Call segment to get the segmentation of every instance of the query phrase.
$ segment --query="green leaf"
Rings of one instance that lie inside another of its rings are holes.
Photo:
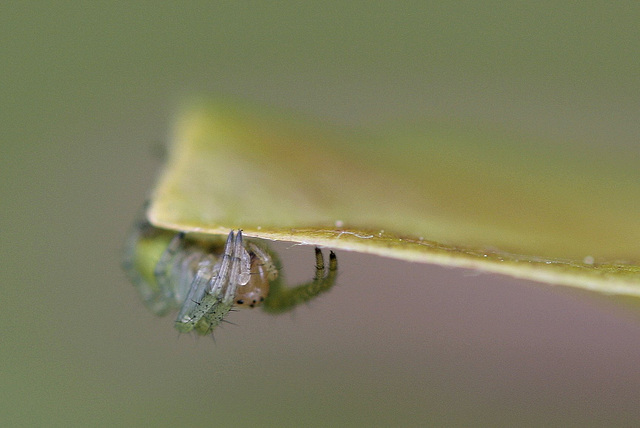
[[[369,253],[408,260],[491,271],[549,283],[569,285],[609,293],[640,296],[640,175],[636,157],[609,151],[486,129],[463,123],[392,123],[369,131],[347,130],[325,124],[315,124],[291,114],[228,102],[191,104],[178,118],[167,165],[154,192],[147,216],[156,227],[222,235],[233,229],[242,229],[245,235]]]

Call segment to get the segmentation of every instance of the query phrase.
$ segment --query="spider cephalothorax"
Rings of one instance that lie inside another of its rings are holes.
[[[138,227],[132,237],[128,246],[125,268],[149,308],[158,315],[163,315],[172,310],[179,310],[175,325],[180,332],[210,333],[224,318],[233,307],[253,307],[262,305],[265,310],[272,312],[282,312],[310,299],[334,286],[338,262],[334,253],[330,253],[329,269],[325,272],[324,259],[320,250],[316,247],[316,273],[313,281],[291,288],[282,286],[275,255],[266,248],[251,240],[243,240],[242,231],[230,232],[224,244],[216,236],[190,236],[182,232],[172,232],[156,228],[145,222]]]

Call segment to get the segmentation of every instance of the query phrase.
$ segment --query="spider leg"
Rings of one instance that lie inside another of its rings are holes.
[[[191,285],[195,278],[205,259],[210,261],[209,262],[215,265],[215,258],[210,254],[199,251],[196,251],[181,258],[182,260],[176,262],[173,268],[178,274],[177,282],[173,290],[176,303],[180,304],[184,303],[191,289]]]
[[[206,334],[219,324],[231,308],[238,284],[246,275],[247,268],[243,267],[246,263],[245,250],[242,243],[242,234],[240,230],[236,235],[232,230],[227,238],[221,262],[213,267],[213,271],[206,267],[202,274],[195,277],[176,323],[176,328],[182,332],[187,332],[194,329],[201,334]]]
[[[256,255],[268,273],[268,280],[271,281],[275,280],[278,276],[278,270],[273,261],[271,256],[262,248],[258,246],[252,242],[248,242],[248,246],[252,252]]]
[[[228,278],[219,285],[215,284],[212,286],[220,292],[210,294],[204,297],[202,301],[203,309],[207,309],[202,321],[196,325],[196,330],[202,334],[207,334],[224,321],[224,318],[232,308],[238,286],[249,281],[250,274],[249,269],[249,255],[243,246],[242,231],[238,231],[235,238],[232,251],[228,258],[229,264],[228,273]]]
[[[249,279],[249,256],[244,248],[242,240],[242,231],[239,230],[235,239],[233,251],[231,258],[231,263],[228,286],[223,288],[223,299],[229,298],[233,301],[238,284],[246,284]]]
[[[181,332],[188,332],[194,329],[196,325],[204,316],[215,302],[215,298],[211,298],[213,292],[218,292],[214,287],[228,275],[229,258],[233,248],[234,233],[231,231],[228,236],[224,249],[224,255],[221,263],[213,265],[202,265],[190,286],[190,290],[177,318],[174,326]]]
[[[271,284],[271,289],[263,304],[264,311],[274,313],[278,313],[287,311],[302,303],[307,302],[323,292],[327,291],[334,286],[337,276],[338,263],[334,252],[330,251],[328,271],[325,267],[324,257],[320,249],[315,247],[315,256],[316,259],[314,279],[306,283],[301,284],[291,288],[282,286],[279,280]]]
[[[187,323],[192,320],[192,316],[188,314],[193,312],[205,295],[209,283],[212,278],[216,276],[215,265],[215,261],[212,257],[208,256],[199,262],[197,272],[190,285],[189,290],[185,298],[182,306],[176,320],[176,325]]]
[[[168,302],[173,300],[174,294],[172,290],[172,285],[173,279],[171,274],[172,269],[171,269],[176,255],[184,243],[185,232],[179,232],[171,240],[165,251],[163,252],[154,269],[154,275],[160,292]]]

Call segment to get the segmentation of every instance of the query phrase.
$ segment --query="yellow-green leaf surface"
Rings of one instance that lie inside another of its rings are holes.
[[[575,143],[551,141],[457,123],[392,123],[365,131],[339,129],[329,124],[314,124],[287,113],[225,102],[217,104],[194,103],[179,116],[165,169],[154,192],[147,216],[158,227],[213,234],[226,233],[231,229],[243,229],[246,235],[351,250],[414,261],[486,270],[544,282],[576,286],[611,293],[640,296],[640,177],[637,159],[627,153],[604,151]]]

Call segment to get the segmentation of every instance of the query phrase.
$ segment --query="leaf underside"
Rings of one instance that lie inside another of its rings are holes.
[[[147,214],[150,221],[158,227],[210,234],[226,234],[231,229],[241,229],[248,236],[349,250],[408,260],[489,271],[548,283],[568,285],[607,293],[640,296],[640,175],[632,157],[624,153],[602,153],[572,144],[561,144],[452,123],[391,124],[369,132],[333,129],[285,114],[267,113],[256,107],[225,102],[216,104],[199,102],[187,107],[177,121],[168,160],[154,193]]]

